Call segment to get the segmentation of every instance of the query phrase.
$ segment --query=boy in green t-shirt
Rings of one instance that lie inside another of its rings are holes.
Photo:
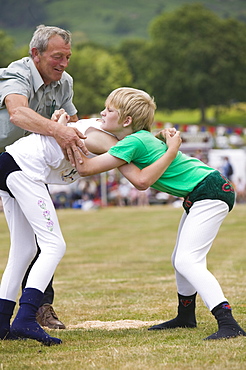
[[[204,339],[217,339],[234,337],[246,334],[232,316],[231,308],[217,280],[208,270],[206,264],[206,257],[219,230],[221,223],[232,208],[235,200],[235,194],[231,183],[216,170],[206,165],[198,159],[189,157],[178,151],[176,157],[171,161],[174,151],[167,151],[169,143],[175,148],[174,143],[178,144],[178,133],[171,134],[167,132],[167,144],[150,133],[156,107],[153,99],[145,92],[131,88],[120,88],[113,91],[106,100],[105,108],[101,113],[101,129],[113,134],[119,141],[105,153],[93,158],[83,157],[83,164],[76,163],[77,169],[81,176],[87,176],[113,169],[118,167],[122,174],[139,190],[145,190],[150,186],[160,191],[184,198],[183,206],[185,210],[180,222],[176,245],[172,257],[172,262],[175,270],[179,302],[177,318],[149,328],[151,330],[159,330],[180,327],[196,327],[195,306],[195,300],[198,292],[205,304],[218,321],[218,331]],[[87,147],[91,152],[98,153],[103,152],[100,148],[106,134],[100,131],[90,128],[88,132],[88,143]]]

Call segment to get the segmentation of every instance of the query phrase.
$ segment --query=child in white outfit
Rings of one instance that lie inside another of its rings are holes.
[[[2,278],[0,289],[0,339],[30,338],[35,339],[47,345],[60,344],[61,340],[50,336],[36,323],[35,316],[44,292],[59,262],[65,253],[66,245],[60,229],[59,223],[55,209],[47,188],[45,184],[69,184],[80,177],[76,170],[65,158],[61,148],[53,137],[34,134],[22,138],[11,145],[6,147],[6,151],[0,155],[0,195],[2,199],[4,212],[10,232],[11,244],[8,262]],[[10,330],[10,321],[15,305],[16,298],[26,271],[37,252],[36,248],[35,235],[41,250],[41,253],[31,270],[24,290],[20,300],[20,308]],[[79,126],[82,133],[90,125],[99,126],[99,122],[94,119],[76,121],[67,125]],[[65,114],[61,118],[66,124],[68,118]]]

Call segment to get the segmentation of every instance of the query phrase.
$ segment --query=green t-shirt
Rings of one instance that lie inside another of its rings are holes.
[[[194,188],[198,184],[206,177],[215,170],[197,159],[186,155],[179,151],[176,157],[168,168],[156,182],[151,186],[159,191],[168,193],[178,197],[186,197]],[[119,142],[108,151],[111,155],[124,160],[128,163],[133,162],[137,167],[141,169],[150,165],[163,155],[167,150],[167,145],[159,139],[155,138],[153,134],[144,130],[142,130],[127,136]]]

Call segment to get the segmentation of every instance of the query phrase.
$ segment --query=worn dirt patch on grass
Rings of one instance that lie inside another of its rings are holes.
[[[80,328],[87,329],[103,329],[110,330],[125,329],[138,328],[147,326],[151,326],[159,323],[160,322],[152,321],[131,320],[104,321],[97,320],[95,321],[87,321],[74,325],[69,325],[68,324],[67,329],[76,329]]]

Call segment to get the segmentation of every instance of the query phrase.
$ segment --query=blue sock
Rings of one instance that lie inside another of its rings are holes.
[[[36,340],[48,346],[55,344],[61,344],[62,342],[59,338],[52,337],[43,330],[36,320],[36,313],[39,307],[41,301],[43,297],[43,293],[35,288],[25,288],[20,299],[20,307],[16,316],[11,326],[10,331],[11,334],[20,338],[28,338]]]

